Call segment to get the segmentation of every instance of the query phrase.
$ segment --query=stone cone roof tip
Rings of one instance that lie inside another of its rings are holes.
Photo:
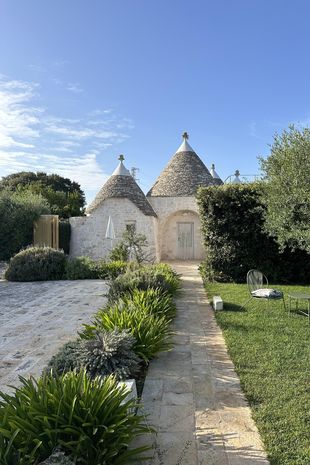
[[[183,152],[194,152],[194,151],[188,142],[188,141],[185,137],[182,143],[176,152],[176,153]]]
[[[152,187],[147,194],[147,196],[162,197],[195,196],[197,189],[201,186],[217,185],[217,181],[213,179],[208,169],[187,141],[188,137],[187,133],[184,133],[183,138],[184,140],[168,164],[161,173]]]
[[[215,170],[215,166],[213,163],[211,166],[210,173],[213,178],[214,182],[218,185],[222,185],[223,183],[223,182],[220,177]]]
[[[130,176],[131,176],[131,173],[125,167],[122,160],[121,159],[117,167],[112,174],[113,175]]]
[[[145,216],[157,216],[144,194],[130,173],[123,164],[123,158],[121,155],[119,164],[110,177],[105,183],[100,190],[93,201],[86,210],[86,213],[90,214],[100,207],[105,200],[111,198],[126,198],[136,205],[142,212]]]

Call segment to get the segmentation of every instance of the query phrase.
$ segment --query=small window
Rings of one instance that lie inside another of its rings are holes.
[[[136,221],[126,221],[126,229],[127,231],[136,232]]]

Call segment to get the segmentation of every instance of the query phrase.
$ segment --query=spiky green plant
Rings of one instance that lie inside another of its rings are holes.
[[[93,339],[83,341],[80,353],[80,364],[86,369],[88,374],[92,377],[100,375],[105,376],[112,374],[119,380],[125,379],[136,375],[139,369],[140,360],[133,350],[136,341],[134,337],[130,335],[128,330],[116,330],[110,331],[96,331]]]
[[[6,425],[7,421],[6,417],[2,417],[0,424],[0,465],[18,465],[19,463],[18,456],[18,452],[14,446],[14,441],[19,434],[21,430],[17,429],[12,433],[11,428],[7,428]]]
[[[159,352],[170,350],[172,346],[171,337],[172,333],[169,327],[169,322],[166,318],[153,315],[136,308],[133,306],[128,307],[124,302],[120,301],[114,305],[103,310],[99,310],[95,316],[93,324],[89,325],[84,325],[85,329],[83,333],[81,333],[81,337],[88,339],[94,338],[97,331],[112,331],[116,329],[129,331],[136,341],[133,347],[134,352],[147,363]]]
[[[176,306],[171,296],[167,292],[163,292],[158,289],[151,289],[143,290],[136,289],[130,294],[124,295],[121,299],[125,306],[138,309],[143,312],[148,313],[155,316],[165,317],[169,321],[175,317],[176,313]]]
[[[126,387],[119,387],[114,377],[90,379],[85,370],[78,372],[69,372],[60,376],[45,373],[38,381],[33,378],[27,379],[20,377],[21,387],[15,389],[14,394],[6,394],[0,391],[0,415],[1,435],[6,432],[1,444],[4,450],[10,443],[17,455],[17,465],[32,465],[48,458],[58,445],[72,461],[81,464],[104,465],[123,465],[132,460],[137,460],[147,447],[128,449],[129,445],[136,436],[150,431],[144,426],[143,416],[133,414],[137,406],[134,400],[128,400]]]

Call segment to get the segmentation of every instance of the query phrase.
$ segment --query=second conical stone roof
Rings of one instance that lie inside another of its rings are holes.
[[[156,216],[156,214],[140,188],[130,173],[123,164],[123,158],[121,155],[119,164],[113,173],[100,190],[93,201],[87,209],[87,214],[93,213],[106,199],[117,198],[126,198],[135,204],[142,212],[145,216]]]
[[[215,183],[209,171],[205,165],[189,144],[187,140],[187,135],[185,132],[183,142],[173,157],[157,179],[153,186],[147,194],[147,196],[155,196],[159,197],[163,196],[167,197],[190,196],[195,196],[197,189],[201,186],[215,185]]]

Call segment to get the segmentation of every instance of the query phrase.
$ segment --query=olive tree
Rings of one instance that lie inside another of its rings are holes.
[[[292,249],[298,248],[310,252],[310,128],[299,129],[292,125],[281,134],[275,134],[269,157],[265,159],[260,157],[260,163],[266,179],[266,194],[265,198],[266,204],[265,227],[269,234],[275,237],[282,249],[287,245]]]

